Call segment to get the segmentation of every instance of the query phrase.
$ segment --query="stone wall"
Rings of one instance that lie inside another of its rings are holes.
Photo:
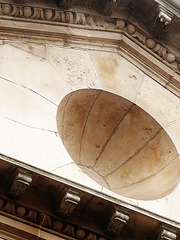
[[[148,201],[138,200],[124,197],[110,191],[97,183],[87,176],[74,162],[67,152],[58,133],[57,124],[57,110],[60,103],[68,94],[74,91],[82,89],[97,89],[106,91],[122,97],[137,105],[157,121],[157,122],[167,133],[175,146],[177,163],[166,175],[176,172],[176,181],[180,176],[179,165],[180,143],[180,101],[177,96],[151,78],[151,74],[146,72],[139,67],[119,50],[110,48],[103,49],[103,43],[98,47],[82,46],[76,46],[63,44],[59,41],[43,40],[34,40],[26,38],[16,38],[3,37],[1,41],[0,50],[0,86],[1,90],[0,99],[0,124],[1,128],[0,143],[0,150],[1,154],[7,155],[24,163],[78,183],[95,191],[100,192],[106,196],[110,196],[117,200],[127,201],[127,202],[178,222],[180,221],[180,214],[177,202],[179,202],[180,185],[177,184],[170,194],[167,188],[168,195],[161,199]],[[160,181],[167,181],[166,177],[157,180],[153,183],[161,186]]]

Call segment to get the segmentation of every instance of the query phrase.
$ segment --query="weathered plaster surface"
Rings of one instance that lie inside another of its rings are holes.
[[[148,201],[144,201],[129,199],[116,194],[101,186],[96,183],[84,174],[73,162],[63,145],[60,138],[57,134],[56,117],[57,108],[61,100],[70,92],[78,89],[89,88],[102,89],[119,95],[135,103],[151,115],[166,130],[180,154],[179,136],[180,122],[180,100],[170,92],[147,76],[121,56],[115,53],[110,53],[103,51],[84,50],[62,47],[52,44],[39,45],[15,41],[6,41],[6,44],[0,44],[0,74],[1,94],[0,125],[1,129],[0,142],[0,152],[21,161],[87,186],[91,188],[121,200],[126,199],[129,203],[144,208],[161,215],[172,219],[176,221],[180,221],[180,213],[176,202],[179,202],[180,184],[177,185],[171,194],[160,200]],[[157,178],[156,183],[159,184]]]

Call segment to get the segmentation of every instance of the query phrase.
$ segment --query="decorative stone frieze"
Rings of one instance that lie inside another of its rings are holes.
[[[57,213],[60,215],[66,216],[67,217],[71,215],[79,203],[81,199],[80,196],[80,192],[77,191],[73,189],[70,189],[66,191],[62,199],[58,205],[57,209]]]
[[[38,216],[38,224],[41,226],[47,227],[52,229],[52,221],[51,217],[43,213],[39,213]]]
[[[48,215],[41,212],[38,212],[21,205],[11,202],[2,198],[0,198],[0,211],[7,213],[17,218],[17,217],[28,221],[35,224],[40,227],[41,226],[45,227],[47,230],[49,229],[54,231],[60,233],[67,235],[73,238],[84,240],[86,239],[93,240],[107,240],[101,236],[86,229],[64,222],[63,221]]]
[[[98,20],[97,16],[93,17],[95,16],[89,14],[77,12],[61,10],[57,9],[47,9],[38,7],[34,7],[5,3],[0,3],[0,18],[8,17],[8,19],[17,18],[23,18],[28,20],[46,21],[48,25],[48,22],[56,22],[56,24],[70,24],[81,25],[85,28],[99,30],[106,29],[107,31],[111,31],[122,32],[133,38],[131,39],[137,40],[141,44],[149,49],[153,53],[154,53],[160,57],[166,62],[172,66],[176,71],[180,71],[180,63],[176,60],[176,56],[173,54],[165,47],[160,43],[156,41],[152,38],[143,34],[139,31],[137,27],[127,21],[119,19],[112,19],[112,22],[108,22],[104,20]],[[161,12],[161,18],[165,19],[164,18]]]
[[[167,49],[160,44],[155,42],[153,39],[146,39],[146,46],[150,49],[155,53],[161,57],[169,63],[173,63],[175,60],[175,56],[171,53],[169,53]]]
[[[176,231],[170,228],[167,228],[169,227],[163,225],[161,229],[161,232],[159,236],[158,235],[158,240],[164,239],[167,240],[175,240],[177,237]]]
[[[118,4],[119,0],[100,0],[99,3],[99,8],[100,12],[104,15],[111,15],[113,11],[114,11]]]
[[[24,193],[31,184],[32,182],[32,176],[30,174],[19,169],[14,179],[10,189],[9,192],[9,194],[12,198],[17,199],[21,198]]]
[[[58,0],[57,3],[58,7],[64,9],[68,9],[72,7],[76,1],[77,0]]]
[[[125,224],[127,224],[127,223],[129,219],[129,214],[125,212],[121,209],[115,208],[115,212],[112,215],[109,222],[105,228],[105,233],[111,236],[119,236],[121,231]]]
[[[2,5],[0,2],[0,16],[4,16],[15,17],[30,19],[39,20],[43,20],[57,22],[64,23],[79,24],[83,25],[88,24],[88,20],[85,15],[84,13],[80,13],[67,11],[64,11],[52,9],[42,9],[44,8],[26,6],[10,4],[3,3]]]

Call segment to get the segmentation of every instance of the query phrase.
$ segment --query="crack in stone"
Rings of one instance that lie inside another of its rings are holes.
[[[135,107],[135,104],[133,103],[130,108],[129,108],[121,119],[115,127],[109,137],[106,141],[100,152],[98,157],[97,157],[93,166],[93,170],[96,165],[98,161],[105,149],[108,144],[111,140],[114,135],[119,127],[119,126],[126,116],[131,110],[134,105]]]
[[[31,49],[24,49],[22,46],[22,48],[16,45],[16,44],[20,43],[17,41],[11,41],[7,43],[5,43],[15,48],[24,52],[32,55],[41,59],[45,60],[46,58],[40,55],[36,54],[36,53],[31,51]],[[22,43],[28,46],[26,47],[31,47],[33,48],[34,43],[30,42],[28,43],[24,43],[24,42]],[[37,45],[38,46],[46,46],[41,44]]]
[[[103,179],[108,187],[109,190],[111,190],[110,186],[106,179],[102,176]],[[105,186],[105,188],[106,188],[106,187]]]
[[[97,95],[90,108],[88,114],[84,123],[83,129],[81,137],[80,147],[79,156],[79,161],[81,165],[81,159],[82,145],[82,140],[84,133],[86,125],[92,109],[95,104],[95,103],[97,100],[99,96],[102,92],[102,90],[99,90],[98,94]]]
[[[97,174],[103,179],[107,186],[107,187],[104,188],[107,188],[108,187],[109,190],[110,188],[109,183],[107,181],[104,177],[105,176],[103,176],[98,172],[96,172],[90,165],[89,167],[85,165],[81,164],[78,164],[79,168],[83,167],[91,169],[91,170]],[[97,183],[103,187],[105,187],[103,186],[94,179],[90,177],[92,176],[90,176],[82,170],[84,173]]]
[[[130,157],[116,169],[110,173],[105,176],[105,178],[117,171],[117,170],[123,166],[127,163],[133,158],[141,152],[149,143],[151,141],[155,138],[156,138],[156,137],[160,132],[162,130],[162,126],[150,139],[149,137],[149,140],[139,149]]]
[[[52,172],[53,172],[66,166],[68,166],[76,163],[72,162],[69,162],[71,163],[66,163],[61,166],[59,166],[49,171]]]
[[[34,127],[23,123],[13,119],[0,115],[0,117],[1,117],[8,120],[16,123],[24,126],[30,128],[34,129],[39,130],[50,132],[57,134],[59,132],[52,130],[51,130],[40,128]]]
[[[172,121],[168,123],[164,126],[165,128],[171,126],[172,125],[180,122],[180,121],[179,117],[178,119]]]
[[[14,84],[23,88],[30,91],[39,96],[51,103],[56,106],[58,106],[58,105],[44,96],[40,94],[34,90],[23,85],[10,80],[6,78],[0,76],[1,79],[10,83]]]
[[[178,155],[176,155],[174,159],[161,169],[155,173],[149,176],[148,176],[145,178],[141,180],[127,185],[122,187],[115,188],[111,188],[111,190],[114,190],[118,189],[122,188],[120,189],[127,187],[140,183],[141,183],[153,177],[158,174],[158,173],[162,171],[175,161]]]

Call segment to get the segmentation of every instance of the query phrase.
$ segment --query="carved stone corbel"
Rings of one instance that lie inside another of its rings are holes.
[[[152,34],[157,38],[161,38],[166,31],[168,26],[171,22],[173,17],[173,14],[167,9],[166,8],[159,5],[159,8],[158,13],[150,29]]]
[[[163,225],[162,225],[160,234],[159,235],[157,240],[163,240],[161,239],[170,240],[175,240],[177,237],[176,231],[175,230]]]
[[[21,198],[24,193],[31,184],[32,182],[32,178],[31,174],[26,172],[21,169],[18,169],[18,171],[14,179],[9,191],[9,194],[12,198],[17,199]]]
[[[121,0],[100,0],[99,3],[99,11],[104,15],[111,15],[117,6],[119,1]]]
[[[57,210],[57,214],[62,215],[67,217],[71,215],[76,207],[77,207],[81,199],[80,196],[80,192],[77,191],[73,189],[68,189],[63,196],[60,202],[57,207],[56,212]]]
[[[120,233],[125,224],[127,224],[127,223],[129,219],[129,213],[128,213],[121,209],[115,208],[115,212],[112,215],[108,223],[105,228],[105,233],[111,236],[116,236],[120,235]]]
[[[75,4],[76,0],[57,0],[57,6],[62,9],[69,9],[70,8]]]

